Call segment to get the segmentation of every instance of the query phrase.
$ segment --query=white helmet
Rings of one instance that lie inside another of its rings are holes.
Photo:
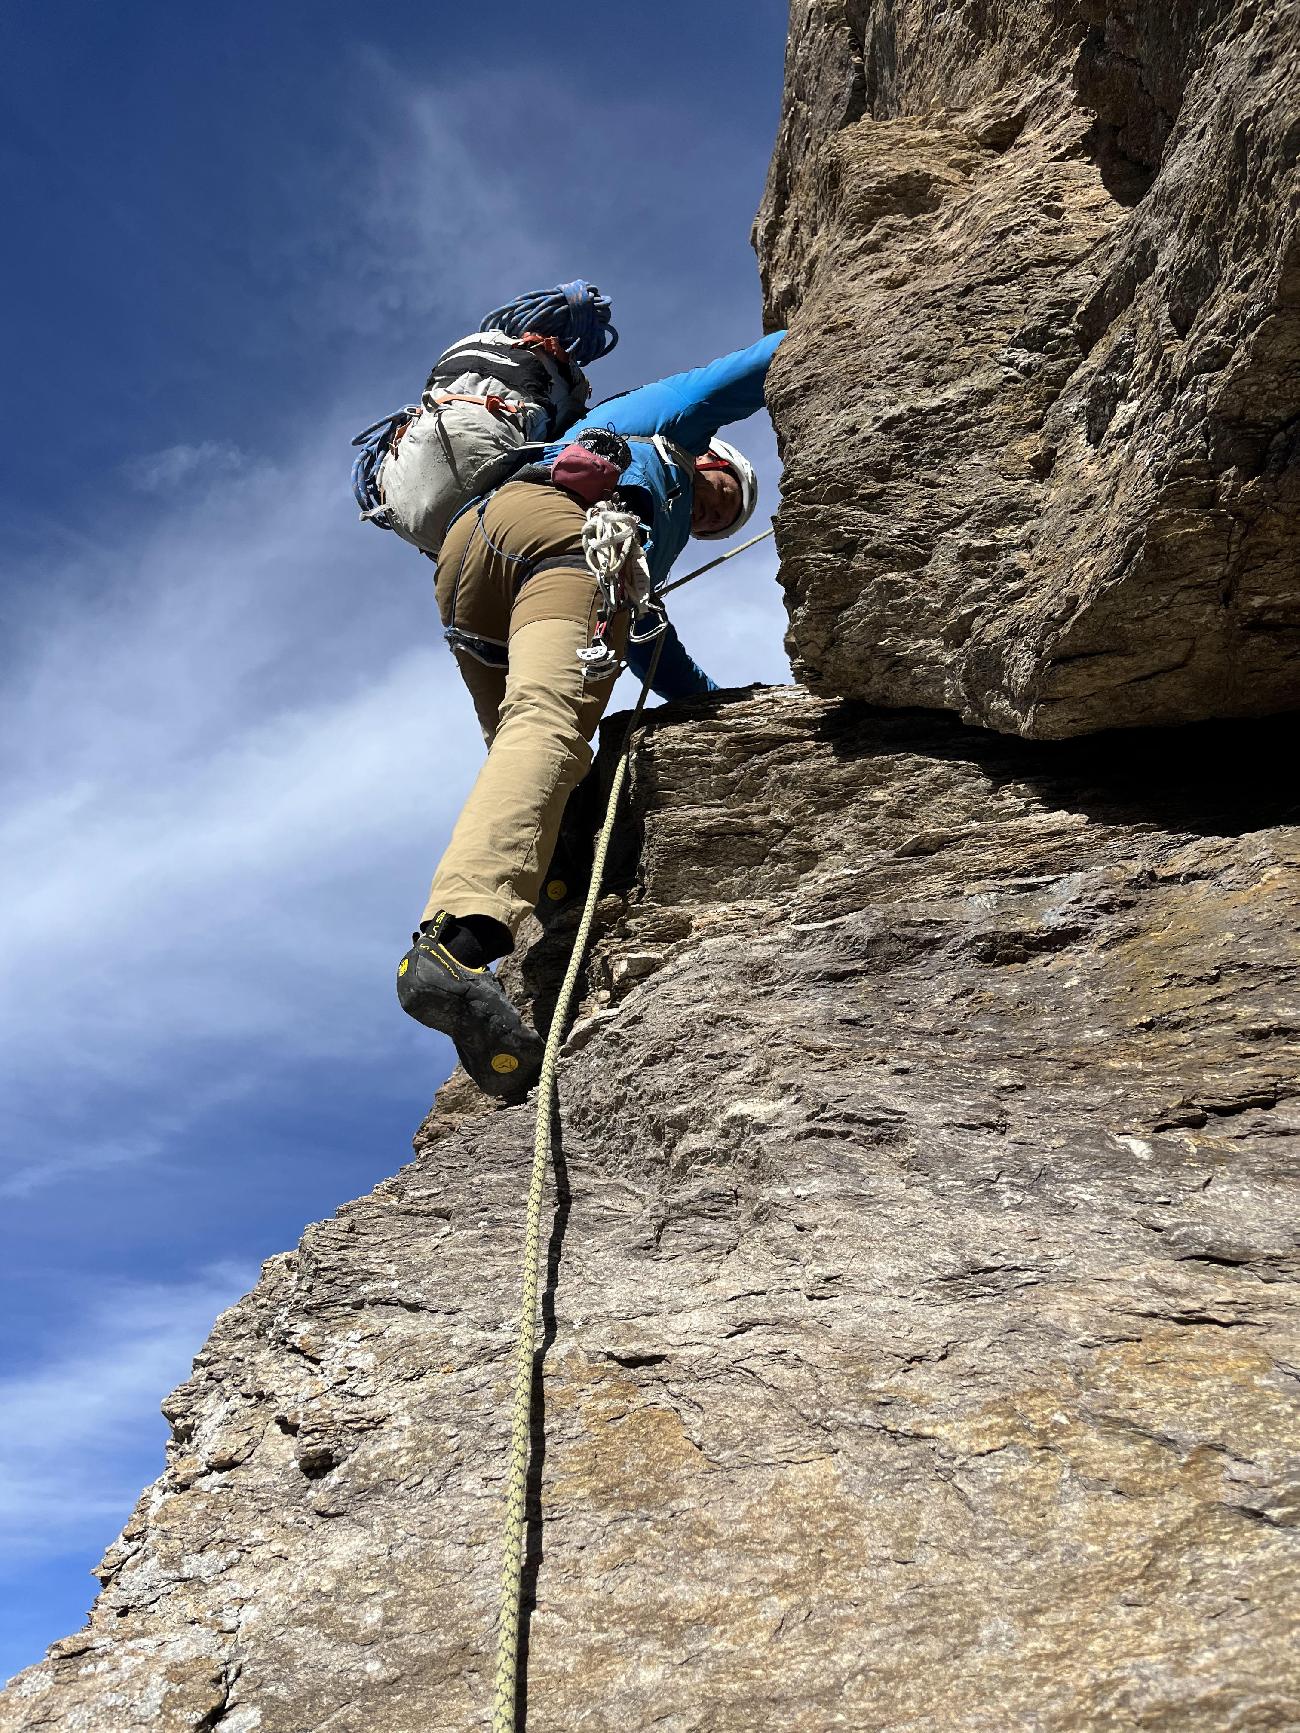
[[[741,501],[740,510],[734,521],[719,530],[691,532],[699,539],[723,539],[735,533],[748,521],[756,506],[758,494],[758,480],[752,464],[737,448],[716,437],[711,439],[706,455],[697,461],[696,467],[702,469],[727,468],[733,473],[740,487]]]

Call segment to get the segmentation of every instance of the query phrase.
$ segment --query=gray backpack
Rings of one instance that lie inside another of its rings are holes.
[[[438,357],[418,403],[394,412],[357,436],[352,443],[361,449],[353,467],[353,489],[364,520],[393,531],[431,557],[436,557],[451,522],[467,505],[498,486],[548,442],[558,437],[584,414],[591,388],[585,374],[555,338],[532,335],[516,338],[494,329],[463,338]]]

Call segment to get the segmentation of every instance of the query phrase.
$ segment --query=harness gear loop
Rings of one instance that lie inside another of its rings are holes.
[[[491,1733],[515,1733],[519,1684],[519,1644],[523,1565],[526,1543],[526,1507],[532,1397],[536,1368],[537,1294],[540,1270],[541,1216],[545,1175],[550,1162],[558,1059],[572,1000],[590,936],[635,731],[643,715],[664,641],[661,635],[624,734],[595,851],[585,904],[550,1024],[538,1085],[533,1161],[527,1199],[520,1316],[515,1359],[515,1387],[507,1484],[507,1500]]]

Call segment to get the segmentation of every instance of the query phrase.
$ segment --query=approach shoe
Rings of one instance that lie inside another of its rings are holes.
[[[525,1024],[489,968],[472,968],[458,960],[438,939],[450,917],[441,911],[424,931],[414,934],[412,946],[397,967],[397,994],[403,1009],[418,1021],[449,1036],[466,1071],[480,1089],[491,1096],[511,1101],[521,1101],[535,1082],[540,1071],[545,1046],[537,1035]]]

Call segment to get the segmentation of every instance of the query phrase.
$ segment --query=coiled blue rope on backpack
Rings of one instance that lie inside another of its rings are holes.
[[[479,330],[500,330],[515,338],[531,331],[557,339],[575,361],[583,367],[611,352],[618,342],[618,333],[611,323],[611,302],[594,284],[578,279],[550,290],[526,293],[486,315]]]
[[[381,465],[391,449],[393,437],[399,428],[420,412],[420,405],[408,405],[378,420],[350,441],[354,447],[360,448],[353,464],[351,479],[353,491],[363,519],[377,522],[382,527],[389,527],[384,519],[385,506],[379,490],[378,473]]]

